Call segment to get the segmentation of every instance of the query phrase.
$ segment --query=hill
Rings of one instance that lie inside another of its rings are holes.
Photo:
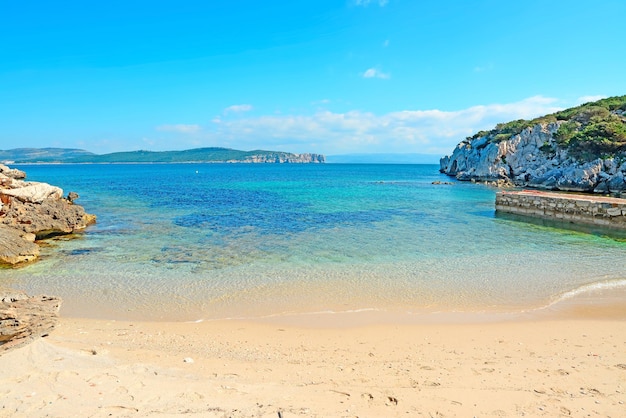
[[[66,161],[70,159],[94,156],[96,155],[92,153],[81,149],[49,148],[15,148],[17,149],[5,150],[0,150],[0,161],[29,162],[55,162]]]
[[[442,158],[440,162],[442,172],[462,180],[501,180],[519,186],[556,190],[604,193],[620,193],[626,189],[626,96],[617,96],[585,104],[531,120],[520,120],[499,124],[491,131],[481,131],[459,143],[451,156]]]
[[[176,163],[199,162],[228,162],[251,163],[321,163],[325,161],[325,156],[317,154],[295,154],[286,152],[257,150],[251,151],[241,151],[232,149],[212,147],[214,148],[202,148],[179,151],[164,151],[160,152],[140,150],[140,151],[121,152],[97,155],[83,150],[50,148],[37,149],[29,148],[14,149],[0,152],[0,161],[12,161],[16,163]]]

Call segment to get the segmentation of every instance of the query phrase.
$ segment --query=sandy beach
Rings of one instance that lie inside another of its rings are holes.
[[[626,409],[626,309],[622,303],[595,305],[584,302],[529,318],[489,321],[432,320],[413,323],[371,313],[284,318],[253,322],[225,321],[194,323],[132,322],[63,318],[56,330],[46,337],[0,356],[0,417],[170,417],[177,416],[220,417],[271,417],[528,416],[623,416]]]

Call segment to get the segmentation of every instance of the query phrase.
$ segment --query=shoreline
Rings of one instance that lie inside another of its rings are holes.
[[[313,327],[271,322],[223,321],[194,323],[142,322],[61,318],[58,328],[48,337],[0,356],[3,377],[0,381],[0,417],[18,416],[41,417],[84,416],[149,417],[153,416],[244,417],[287,417],[424,416],[621,416],[626,400],[626,320],[569,317],[499,322],[383,324],[342,327],[328,325]]]
[[[354,326],[384,324],[421,324],[514,322],[519,321],[564,318],[571,314],[581,318],[616,319],[626,320],[626,279],[613,279],[608,281],[593,282],[563,293],[542,304],[527,306],[495,307],[491,306],[437,310],[426,308],[410,309],[405,306],[365,307],[346,308],[338,305],[319,310],[317,303],[310,311],[301,306],[301,311],[290,311],[266,313],[267,304],[261,304],[262,311],[256,314],[247,308],[245,315],[216,315],[212,317],[187,313],[168,316],[168,310],[146,316],[139,315],[135,310],[122,311],[119,307],[93,315],[93,307],[84,304],[75,305],[69,314],[65,314],[64,307],[61,307],[60,316],[65,318],[146,322],[207,323],[225,321],[239,321],[255,323],[281,323],[307,327],[326,326],[334,326],[344,328]]]
[[[626,306],[622,293],[603,292],[599,294],[582,294],[540,311],[504,316],[441,313],[415,319],[373,311],[276,317],[253,320],[220,320],[196,322],[130,321],[60,317],[58,327],[48,336],[0,355],[0,394],[0,417],[54,417],[77,416],[154,417],[186,415],[201,417],[268,417],[469,416],[621,416],[626,403]]]

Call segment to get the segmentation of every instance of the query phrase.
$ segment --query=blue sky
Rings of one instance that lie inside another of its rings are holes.
[[[625,0],[432,1],[404,0],[198,1],[16,1],[0,0],[0,150],[22,147],[56,147],[81,148],[98,153],[141,149],[170,150],[209,146],[324,153],[328,155],[352,153],[410,153],[447,154],[466,136],[513,119],[530,118],[601,97],[626,94],[626,49],[624,45]]]

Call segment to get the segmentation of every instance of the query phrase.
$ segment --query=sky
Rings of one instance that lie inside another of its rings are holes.
[[[289,1],[207,0],[201,1],[113,0],[97,2],[75,1],[0,1],[0,149],[35,147],[81,148],[96,153],[137,150],[176,150],[203,147],[224,147],[245,150],[259,149],[331,155],[358,153],[392,153],[449,154],[460,141],[474,133],[514,119],[528,119],[599,98],[626,94],[626,47],[624,43],[625,0],[529,0],[307,0]]]

